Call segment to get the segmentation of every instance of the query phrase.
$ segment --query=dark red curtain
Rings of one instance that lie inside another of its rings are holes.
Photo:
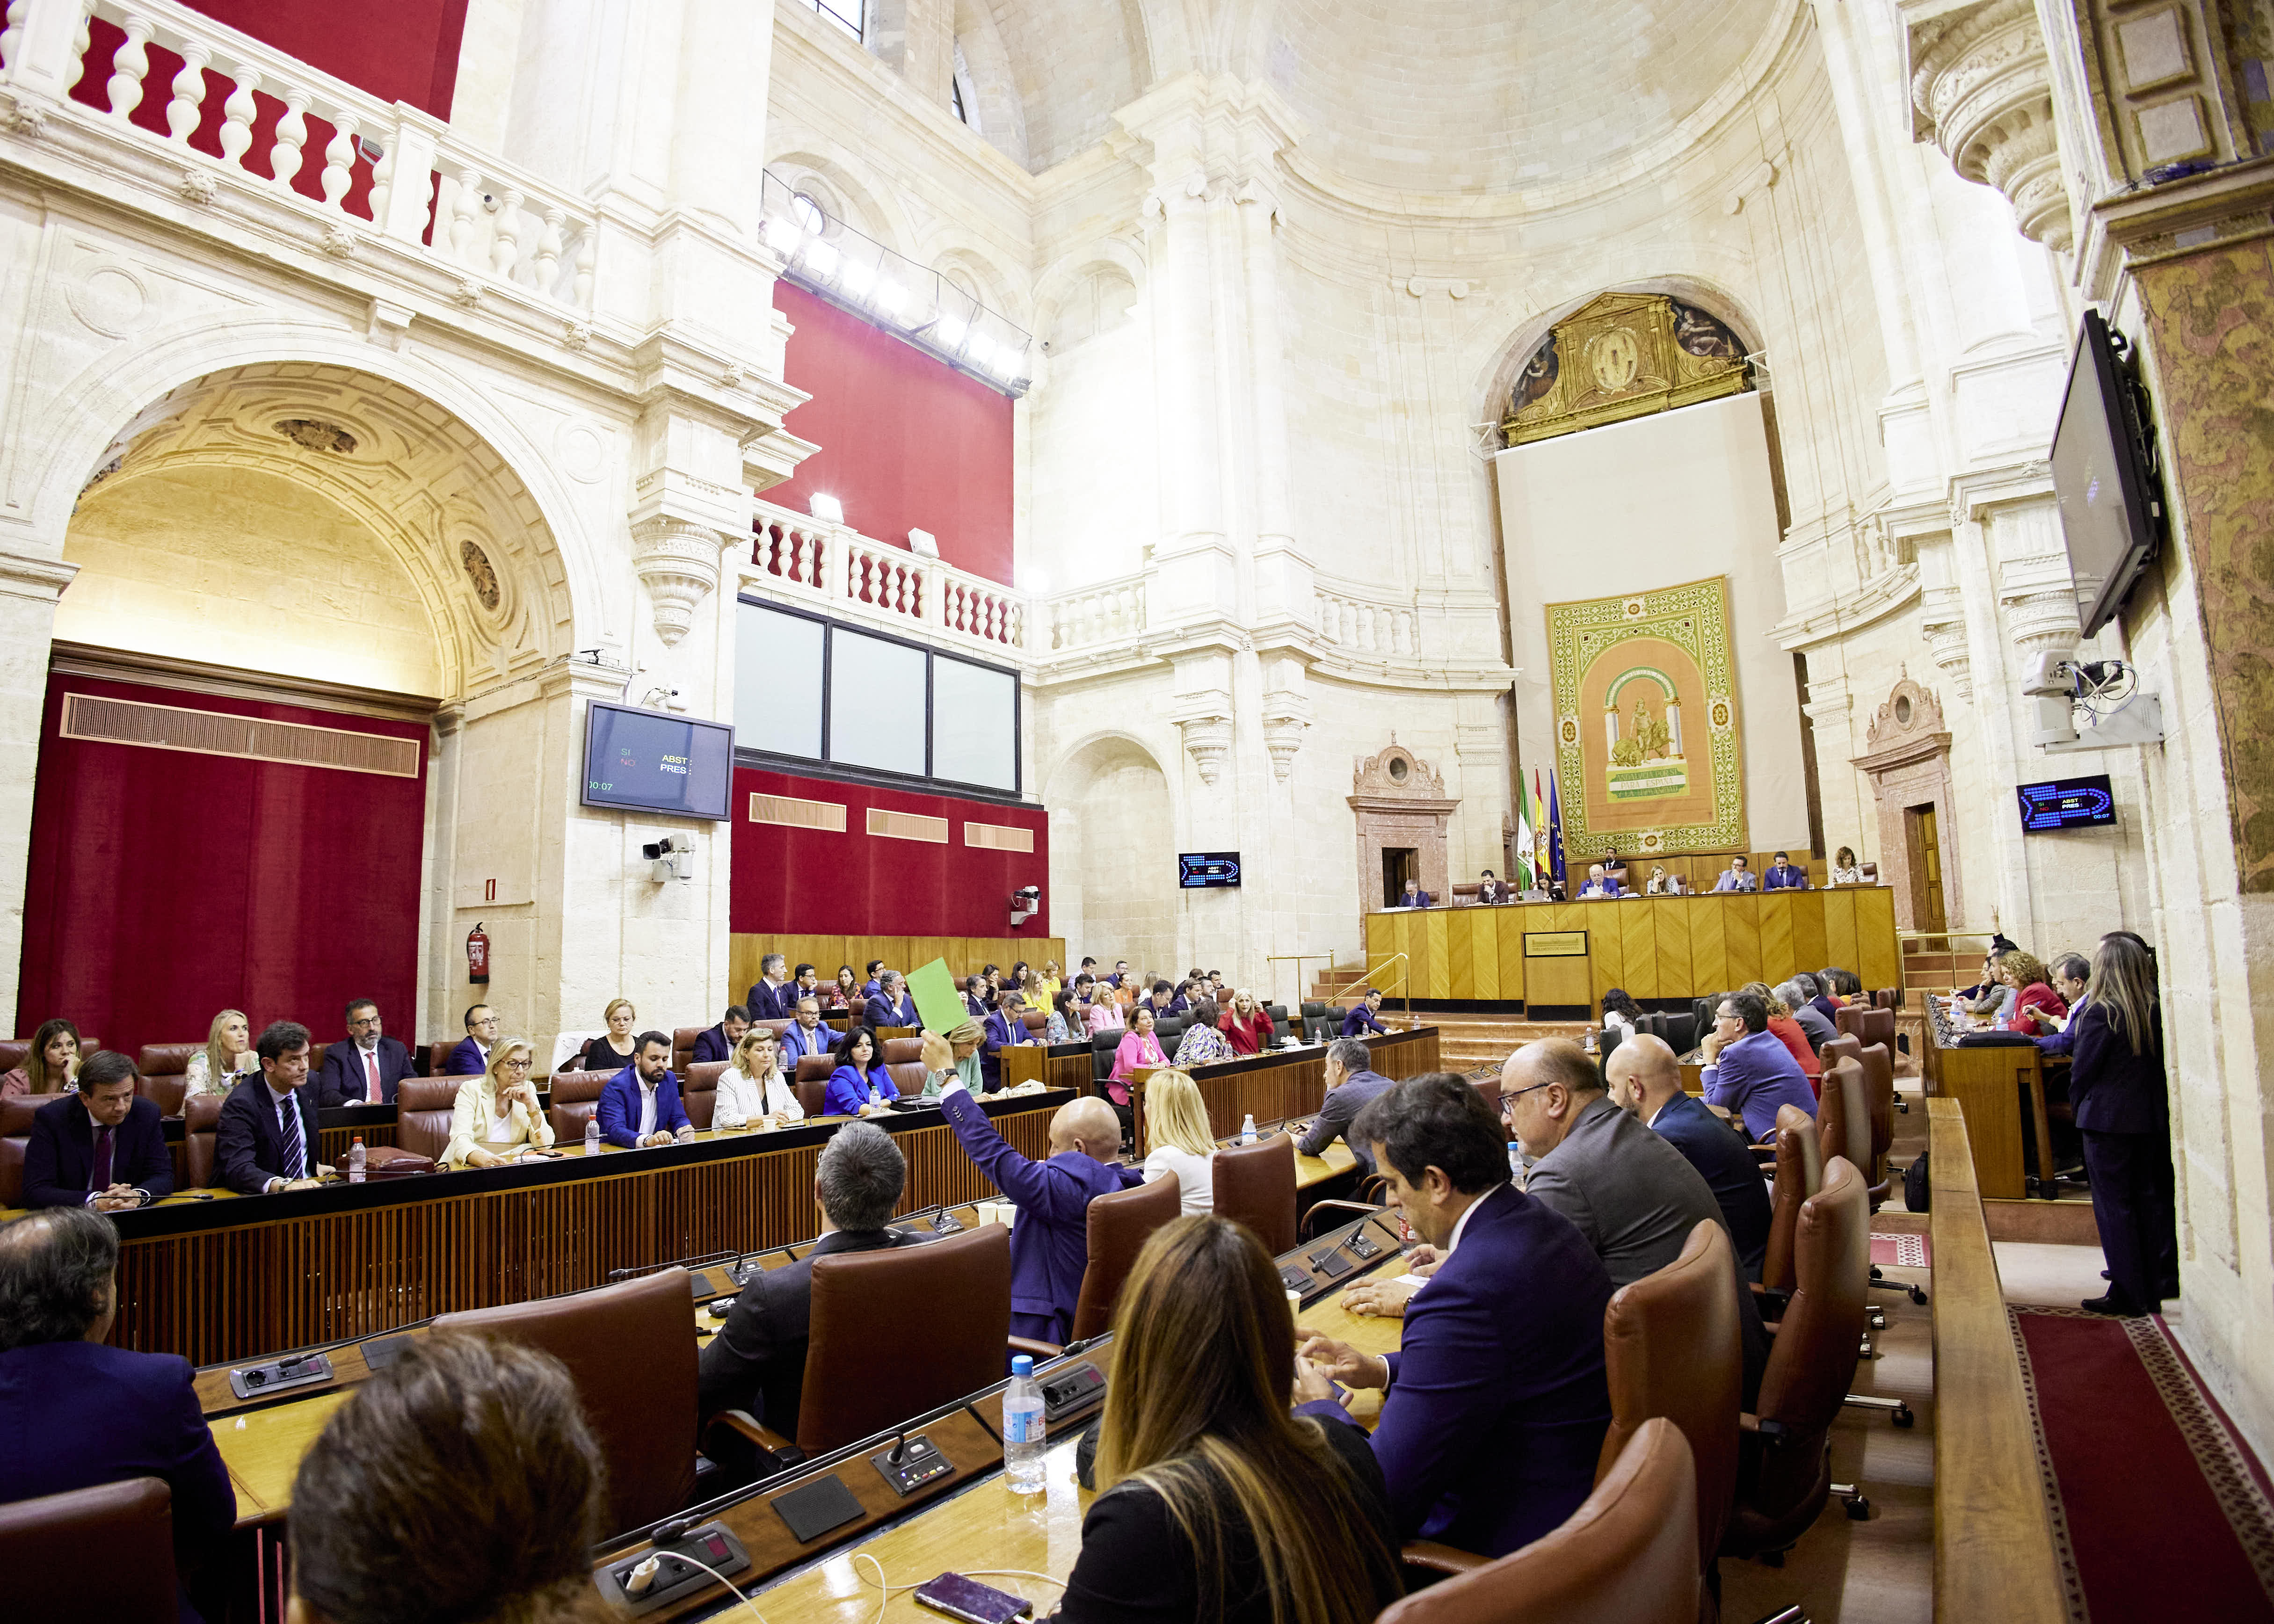
[[[734,774],[730,929],[765,934],[988,937],[1007,936],[1009,897],[1026,883],[1043,886],[1044,909],[1020,932],[1042,936],[1050,933],[1047,816],[1041,808],[1010,806],[739,768]],[[749,798],[754,793],[838,803],[847,807],[844,833],[749,822]],[[869,835],[866,813],[871,807],[944,818],[950,823],[946,845]],[[1035,851],[1026,853],[968,846],[965,822],[1028,829]]]
[[[61,1014],[109,1047],[132,1053],[146,1042],[204,1041],[212,1016],[223,1007],[245,1010],[256,1033],[272,1019],[298,1019],[328,1042],[344,1035],[340,1011],[350,996],[374,997],[395,1035],[412,1039],[425,810],[424,726],[85,678],[50,678],[34,794],[17,1032],[28,1034],[43,1019]],[[419,740],[420,773],[413,779],[58,737],[63,695],[70,691]]]
[[[867,536],[905,548],[911,528],[931,531],[945,562],[1005,585],[1012,584],[1013,403],[1008,398],[858,318],[784,281],[776,282],[775,304],[795,326],[784,360],[787,381],[814,397],[786,416],[789,431],[821,447],[787,481],[762,493],[766,499],[804,514],[813,492],[832,494],[842,503],[847,523]]]

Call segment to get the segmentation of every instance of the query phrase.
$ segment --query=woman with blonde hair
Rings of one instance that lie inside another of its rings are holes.
[[[1231,1003],[1219,1018],[1218,1026],[1235,1056],[1255,1055],[1270,1046],[1274,1036],[1274,1026],[1268,1012],[1259,1004],[1251,990],[1242,989],[1235,991]]]
[[[1168,1172],[1175,1174],[1179,1181],[1179,1208],[1185,1215],[1212,1211],[1212,1162],[1217,1148],[1209,1127],[1204,1100],[1194,1080],[1185,1071],[1171,1069],[1154,1072],[1146,1084],[1145,1117],[1148,1154],[1143,1163],[1145,1182],[1154,1182]]]
[[[637,1045],[632,1034],[637,1019],[636,1008],[629,999],[619,996],[609,1003],[603,1012],[607,1032],[589,1041],[579,1056],[576,1069],[588,1071],[618,1072],[633,1064]]]
[[[776,1124],[803,1121],[805,1113],[789,1078],[784,1075],[779,1061],[779,1045],[775,1033],[769,1027],[756,1025],[744,1034],[718,1079],[713,1107],[714,1129],[742,1129],[769,1117]]]
[[[508,1039],[493,1047],[486,1071],[462,1082],[455,1101],[451,1136],[443,1154],[442,1162],[454,1169],[497,1167],[508,1163],[526,1148],[546,1149],[555,1138],[530,1076],[534,1064],[534,1047],[526,1040]]]
[[[258,1069],[247,1019],[245,1012],[232,1009],[218,1011],[211,1023],[204,1049],[190,1056],[184,1070],[185,1097],[205,1094],[225,1094],[233,1088],[240,1073]]]
[[[1360,1432],[1344,1424],[1289,1412],[1290,1376],[1298,1373],[1293,1320],[1273,1264],[1250,1230],[1212,1214],[1181,1216],[1154,1233],[1135,1261],[1115,1312],[1112,1367],[1095,1464],[1098,1493],[1083,1521],[1082,1543],[1058,1615],[1070,1624],[1141,1617],[1211,1620],[1211,1624],[1367,1624],[1402,1591],[1382,1475]]]
[[[1089,990],[1090,1000],[1087,1021],[1088,1031],[1093,1036],[1105,1031],[1122,1029],[1125,1025],[1120,1006],[1111,986],[1100,981],[1093,983]]]
[[[2068,1094],[2081,1135],[2097,1225],[2108,1266],[2109,1291],[2082,1304],[2095,1312],[2136,1315],[2157,1312],[2163,1299],[2180,1296],[2169,1096],[2155,966],[2149,948],[2131,932],[2112,932],[2102,939],[2092,959],[2089,994],[2070,1029],[2074,1042]]]

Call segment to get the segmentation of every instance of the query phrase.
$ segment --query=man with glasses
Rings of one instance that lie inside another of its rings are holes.
[[[1790,1103],[1813,1117],[1818,1101],[1794,1056],[1779,1037],[1767,1031],[1766,1004],[1755,994],[1733,991],[1720,1000],[1714,1026],[1701,1045],[1703,1093],[1706,1103],[1742,1116],[1749,1139],[1762,1143],[1773,1138],[1778,1108]]]
[[[414,1074],[410,1054],[403,1041],[383,1034],[381,1017],[373,1000],[362,998],[350,1001],[344,1012],[348,1040],[328,1046],[317,1079],[316,1099],[320,1108],[394,1104],[400,1080]]]
[[[499,1019],[493,1008],[479,1003],[465,1011],[463,1023],[467,1035],[452,1051],[444,1074],[453,1076],[478,1076],[487,1071],[489,1053],[498,1036]]]

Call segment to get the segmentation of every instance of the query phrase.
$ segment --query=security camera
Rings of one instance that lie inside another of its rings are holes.
[[[2030,742],[2037,748],[2069,744],[2078,738],[2073,714],[2078,680],[2076,667],[2065,657],[2047,650],[2033,654],[2023,667],[2020,686],[2032,704]]]
[[[690,834],[666,834],[658,842],[643,844],[642,855],[650,861],[651,878],[659,883],[674,880],[691,880],[695,875],[695,843]]]
[[[1013,895],[1010,904],[1010,921],[1014,929],[1040,913],[1041,887],[1030,884],[1020,888]]]

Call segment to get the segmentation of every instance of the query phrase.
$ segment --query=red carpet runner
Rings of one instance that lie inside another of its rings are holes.
[[[2070,1614],[2080,1624],[2274,1623],[2274,1504],[2264,1473],[2195,1373],[2159,1318],[2110,1320],[2073,1309],[2014,1308],[2009,1311],[2037,1426],[2039,1457],[2058,1550],[2066,1567]]]

